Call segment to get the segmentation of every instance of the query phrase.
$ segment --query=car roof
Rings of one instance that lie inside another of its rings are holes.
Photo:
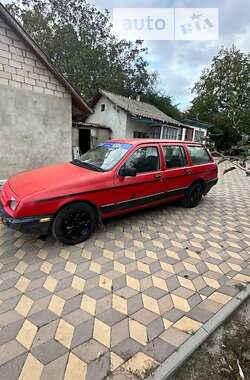
[[[176,140],[158,139],[140,138],[138,139],[115,139],[109,140],[109,142],[120,143],[125,143],[135,145],[147,144],[160,143],[182,144],[202,145],[201,143],[197,142],[190,141]]]

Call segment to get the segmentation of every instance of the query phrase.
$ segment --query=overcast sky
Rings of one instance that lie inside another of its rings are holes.
[[[165,91],[168,95],[172,96],[175,103],[179,105],[182,110],[187,109],[192,96],[190,90],[193,84],[199,77],[202,69],[206,66],[210,64],[212,58],[219,50],[223,46],[229,47],[233,43],[243,51],[248,52],[250,44],[250,0],[157,0],[90,0],[100,9],[108,8],[112,14],[112,9],[116,7],[133,7],[156,8],[170,7],[215,8],[219,8],[219,41],[151,41],[145,42],[149,52],[147,59],[149,60],[151,68],[159,71],[159,87]]]
[[[157,7],[161,8],[166,7],[172,7],[213,8],[211,7],[219,8],[219,41],[150,41],[146,42],[149,52],[148,58],[150,62],[150,66],[158,71],[160,76],[160,81],[159,86],[168,94],[173,97],[174,102],[178,104],[182,110],[187,109],[192,96],[190,90],[194,82],[198,79],[203,68],[210,64],[212,58],[219,50],[223,46],[229,47],[233,43],[244,51],[249,53],[250,41],[250,0],[177,0],[175,1],[166,0],[91,0],[98,8],[108,8],[111,12],[113,7]]]

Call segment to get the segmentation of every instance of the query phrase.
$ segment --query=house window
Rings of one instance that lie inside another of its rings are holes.
[[[162,138],[164,139],[177,140],[179,136],[179,128],[171,127],[164,127],[163,132],[163,134]]]
[[[151,130],[150,134],[150,138],[160,139],[158,138],[160,138],[161,128],[159,127],[153,127]]]
[[[134,131],[134,138],[148,138],[149,136],[146,132]]]
[[[104,112],[105,110],[105,104],[101,104],[101,112]]]
[[[204,138],[205,132],[200,130],[195,130],[194,140],[200,142],[204,140]]]
[[[158,127],[152,127],[154,128],[149,128],[151,129],[147,132],[138,131],[134,131],[133,137],[136,138],[146,138],[159,139],[160,137],[160,128]]]

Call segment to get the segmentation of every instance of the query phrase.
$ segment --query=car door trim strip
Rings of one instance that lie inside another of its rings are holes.
[[[180,188],[166,192],[161,192],[159,193],[146,196],[132,199],[116,203],[104,205],[100,207],[101,212],[105,213],[106,212],[111,212],[129,208],[132,208],[137,206],[141,206],[147,203],[151,203],[151,202],[163,200],[169,197],[171,197],[177,195],[184,195],[187,188],[188,187],[182,187],[184,188]]]

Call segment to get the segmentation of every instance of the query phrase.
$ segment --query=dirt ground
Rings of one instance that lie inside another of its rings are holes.
[[[235,314],[208,339],[176,373],[172,380],[250,380],[250,299],[248,299]]]

